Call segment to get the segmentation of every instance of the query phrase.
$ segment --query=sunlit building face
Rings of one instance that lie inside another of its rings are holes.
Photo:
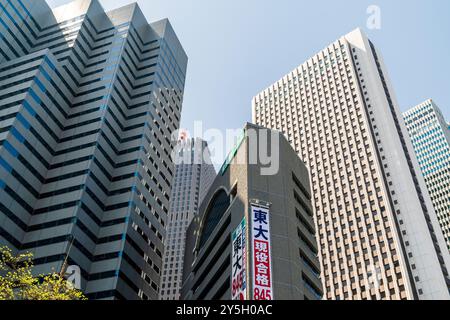
[[[310,170],[324,291],[326,299],[437,299],[449,297],[448,278],[449,255],[422,177],[385,68],[378,52],[368,38],[358,29],[336,41],[253,98],[253,121],[259,125],[282,131]]]

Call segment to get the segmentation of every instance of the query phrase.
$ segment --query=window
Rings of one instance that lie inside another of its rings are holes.
[[[205,215],[205,218],[202,230],[202,233],[200,241],[200,249],[204,245],[209,238],[225,212],[228,208],[230,203],[229,195],[222,189],[216,193],[213,198]]]

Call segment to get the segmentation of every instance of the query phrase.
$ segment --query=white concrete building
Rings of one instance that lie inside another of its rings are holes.
[[[417,156],[420,168],[424,177],[442,230],[448,246],[450,249],[450,130],[441,111],[433,101],[430,99],[404,113],[403,116]]]
[[[449,299],[449,287],[448,268],[450,264],[449,254],[422,176],[385,67],[379,53],[362,31],[357,29],[336,41],[253,98],[253,121],[257,124],[282,131],[310,169],[324,291],[326,299]]]

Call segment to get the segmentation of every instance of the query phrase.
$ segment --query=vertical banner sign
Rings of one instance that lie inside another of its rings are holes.
[[[247,262],[246,255],[246,222],[245,217],[240,224],[232,234],[232,300],[247,300],[247,296],[246,271],[246,266]]]
[[[252,206],[251,209],[252,229],[251,236],[251,243],[253,258],[253,300],[273,300],[272,274],[271,257],[270,223],[269,209]]]

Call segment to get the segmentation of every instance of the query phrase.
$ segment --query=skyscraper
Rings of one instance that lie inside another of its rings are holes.
[[[423,179],[386,70],[379,52],[361,30],[357,29],[336,41],[253,98],[253,119],[256,124],[283,131],[294,148],[310,169],[314,210],[317,226],[323,285],[326,299],[449,299],[449,287],[448,268],[450,264],[448,251]]]
[[[307,168],[283,136],[278,132],[247,123],[244,130],[213,183],[200,207],[199,212],[190,225],[187,234],[183,278],[182,298],[188,300],[289,300],[321,300],[323,292],[320,277],[320,266],[317,257],[317,246],[311,201],[310,185]],[[277,169],[267,175],[262,172],[269,163],[276,164]],[[271,161],[265,161],[266,152],[271,154]]]
[[[193,218],[197,215],[199,207],[205,195],[216,176],[215,170],[211,161],[209,149],[207,143],[200,139],[189,139],[179,141],[176,149],[177,157],[175,161],[176,167],[172,185],[172,189],[167,226],[167,235],[165,241],[165,251],[163,263],[163,273],[162,277],[160,298],[163,300],[179,300],[182,281],[183,266],[186,234],[186,231]]]
[[[54,268],[59,271],[67,256],[69,264],[80,266],[82,289],[90,299],[158,299],[165,232],[174,167],[170,157],[174,144],[170,137],[179,127],[187,62],[187,57],[168,20],[162,20],[149,24],[136,3],[106,13],[97,0],[79,0],[51,10],[43,0],[0,0],[0,242],[20,251],[33,251],[36,273],[48,273]]]
[[[417,156],[420,168],[424,177],[441,227],[450,250],[450,130],[441,111],[433,101],[430,99],[409,110],[403,114],[412,143]]]

